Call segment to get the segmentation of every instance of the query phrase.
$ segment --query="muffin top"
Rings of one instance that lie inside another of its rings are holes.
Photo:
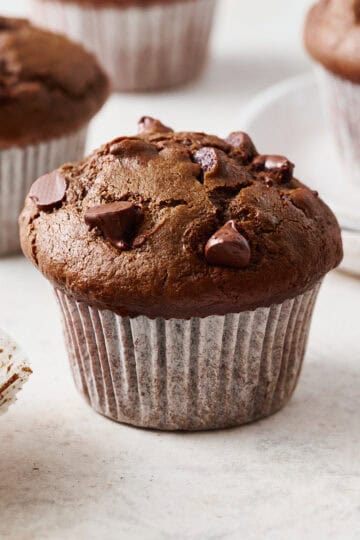
[[[26,20],[0,17],[0,148],[26,145],[62,136],[81,128],[100,109],[107,97],[109,90],[107,77],[97,63],[94,57],[78,45],[70,41],[65,37],[34,27]]]
[[[309,289],[341,261],[342,249],[339,227],[333,214],[316,193],[293,178],[293,164],[283,156],[259,155],[248,135],[234,131],[226,140],[202,133],[174,132],[156,120],[144,116],[137,136],[118,138],[103,146],[82,162],[69,164],[39,179],[33,184],[20,219],[21,239],[24,253],[54,285],[80,301],[124,315],[172,318],[186,318],[243,311],[282,302]]]
[[[360,82],[360,0],[319,0],[310,10],[307,17],[305,28],[305,44],[311,56],[334,74],[357,83]]]

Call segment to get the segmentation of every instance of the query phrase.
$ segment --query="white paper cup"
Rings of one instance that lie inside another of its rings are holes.
[[[202,430],[236,426],[270,415],[283,407],[293,393],[301,370],[313,308],[320,284],[311,290],[281,304],[242,313],[186,320],[157,318],[153,320],[143,316],[134,318],[122,317],[108,310],[101,311],[84,303],[76,301],[61,291],[55,291],[62,311],[67,348],[76,386],[96,411],[114,420],[142,427],[166,430]]]
[[[325,117],[331,131],[343,165],[347,181],[360,189],[360,85],[336,76],[324,68],[318,67],[316,71],[324,106]]]
[[[142,7],[101,7],[96,8],[57,0],[33,0],[32,15],[33,21],[37,24],[68,35],[72,39],[81,43],[96,55],[112,80],[115,90],[128,91],[154,90],[186,83],[196,77],[202,69],[205,63],[216,0],[179,0],[175,2],[150,4]]]
[[[20,252],[20,245],[18,227],[18,217],[24,205],[25,199],[33,182],[42,175],[57,168],[65,162],[78,160],[84,157],[87,130],[87,126],[68,136],[33,145],[23,147],[0,150],[0,256],[8,255]]]

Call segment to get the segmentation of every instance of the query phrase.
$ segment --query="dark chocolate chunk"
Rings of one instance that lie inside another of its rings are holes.
[[[30,190],[29,196],[34,202],[40,210],[50,210],[59,206],[65,197],[67,186],[65,178],[56,170],[48,174],[42,176],[35,181]]]
[[[165,133],[172,132],[174,131],[170,128],[164,125],[158,120],[148,116],[144,116],[139,120],[138,125],[138,132],[141,133],[149,132],[160,133]]]
[[[278,155],[259,155],[253,160],[252,165],[255,170],[267,172],[275,182],[282,184],[291,181],[293,176],[294,164],[287,159],[286,157]]]
[[[257,151],[255,146],[253,142],[247,133],[240,131],[236,131],[238,132],[233,132],[226,138],[226,142],[233,146],[233,147],[238,148],[244,152],[244,154],[248,155],[249,157],[253,157],[257,155]]]
[[[243,268],[249,265],[251,257],[251,253],[249,244],[245,237],[238,231],[234,220],[230,220],[213,235],[208,241],[205,247],[205,259],[211,264],[219,266],[227,266],[237,268]]]
[[[212,147],[203,147],[196,152],[193,156],[193,161],[201,166],[202,170],[205,172],[215,172],[219,168],[220,162],[219,154],[219,150]]]
[[[135,234],[136,230],[142,219],[143,215],[141,206],[132,203],[127,201],[121,201],[119,202],[109,203],[93,207],[88,209],[85,214],[85,222],[91,229],[97,227],[112,244],[120,250],[124,250],[130,248],[131,239]]]

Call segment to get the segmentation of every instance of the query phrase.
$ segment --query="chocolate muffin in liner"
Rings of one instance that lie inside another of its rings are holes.
[[[0,132],[0,256],[20,252],[18,220],[25,198],[34,179],[68,161],[81,159],[84,154],[88,123],[104,102],[108,94],[108,80],[93,57],[80,46],[61,36],[33,27],[25,20],[0,17],[0,113],[1,117]]]
[[[150,91],[183,84],[197,77],[203,68],[207,57],[209,39],[213,21],[216,0],[69,0],[32,0],[32,17],[36,23],[66,34],[73,39],[81,43],[96,55],[112,80],[114,89],[121,91]]]
[[[360,112],[360,4],[359,0],[319,0],[309,11],[305,26],[305,45],[310,55],[316,63],[315,71],[321,94],[325,116],[327,122],[344,168],[344,177],[346,181],[360,188]]]
[[[68,353],[76,385],[95,410],[115,420],[142,427],[166,430],[202,430],[235,426],[261,418],[279,410],[293,394],[302,366],[313,308],[322,279],[342,258],[340,231],[336,219],[317,194],[293,178],[293,164],[283,156],[259,155],[249,137],[241,132],[232,133],[226,140],[200,133],[177,133],[146,116],[140,123],[140,133],[134,137],[121,137],[105,145],[82,162],[68,165],[38,180],[32,187],[20,220],[23,251],[52,283],[61,309]]]

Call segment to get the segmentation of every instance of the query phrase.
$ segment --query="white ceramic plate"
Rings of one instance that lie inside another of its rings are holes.
[[[316,82],[313,76],[307,74],[285,81],[270,88],[258,95],[244,111],[240,124],[244,130],[250,133],[260,152],[286,155],[296,166],[296,176],[302,181],[318,191],[320,195],[334,211],[342,228],[345,254],[342,269],[360,275],[360,191],[346,183],[333,141],[324,120]]]

